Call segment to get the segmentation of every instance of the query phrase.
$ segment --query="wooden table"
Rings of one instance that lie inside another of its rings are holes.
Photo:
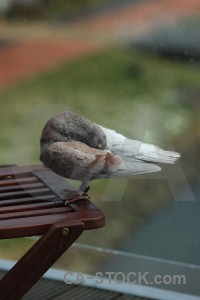
[[[80,236],[84,230],[100,228],[104,226],[105,219],[103,212],[94,205],[88,198],[84,199],[80,199],[73,203],[66,206],[65,201],[63,201],[63,190],[73,191],[74,189],[66,180],[47,169],[42,165],[33,165],[24,167],[10,166],[1,166],[0,171],[0,239],[4,239],[40,235],[42,236],[33,246],[0,281],[0,300],[17,300],[21,298],[74,242]]]

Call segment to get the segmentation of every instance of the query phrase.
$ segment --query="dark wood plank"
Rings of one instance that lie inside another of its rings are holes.
[[[41,171],[36,171],[32,173],[37,177],[43,182],[44,182],[46,186],[50,189],[58,196],[62,198],[63,196],[62,190],[69,191],[75,191],[77,190],[62,177],[58,175],[50,170],[43,170]]]
[[[22,198],[15,199],[1,200],[0,201],[0,207],[20,205],[24,204],[39,203],[43,202],[43,203],[48,201],[49,202],[53,201],[57,196],[53,195],[49,194],[51,195],[41,195],[34,197],[31,196]]]
[[[40,182],[39,181],[36,177],[32,176],[32,177],[23,178],[11,179],[4,180],[0,180],[0,187],[16,185],[32,183]]]
[[[83,200],[82,199],[80,200],[79,200],[73,203],[69,204],[69,205],[73,210],[77,212],[93,210],[98,209],[89,199],[85,200],[87,199]]]
[[[44,216],[32,217],[0,221],[0,239],[29,236],[40,235],[44,234],[50,225],[62,221],[80,221],[80,220],[84,222],[84,230],[99,228],[105,226],[105,216],[101,210],[97,209],[97,210],[77,212],[65,213],[55,214]]]
[[[25,255],[3,279],[0,284],[0,298],[3,300],[19,300],[24,294],[74,241],[82,233],[83,229],[94,229],[104,226],[105,220],[104,214],[91,203],[87,197],[65,206],[61,198],[64,196],[63,191],[75,191],[74,187],[66,182],[64,178],[47,169],[42,165],[33,165],[21,167],[11,166],[0,169],[0,239],[20,237],[45,234]],[[63,227],[69,227],[69,234],[67,237],[62,235],[62,231]],[[51,201],[56,199],[56,203]]]
[[[34,165],[25,166],[15,167],[17,166],[2,168],[0,170],[0,179],[5,178],[8,176],[13,176],[17,178],[23,175],[24,176],[31,176],[29,175],[33,173],[31,172],[38,171],[47,170],[47,169],[44,165],[38,164]]]
[[[0,193],[8,191],[14,191],[23,190],[27,190],[33,188],[31,189],[36,189],[45,187],[43,183],[42,182],[38,182],[36,183],[24,184],[16,185],[12,186],[0,187]]]
[[[64,202],[60,201],[55,203],[53,201],[51,202],[31,204],[19,205],[3,207],[0,208],[0,215],[2,214],[9,213],[29,211],[47,209],[51,208],[64,207]],[[70,210],[72,210],[71,207]]]
[[[13,167],[18,165],[15,164],[10,164],[6,165],[0,165],[0,168]]]
[[[10,199],[15,199],[23,196],[32,195],[41,195],[49,193],[50,193],[52,192],[48,189],[50,188],[39,188],[41,189],[36,189],[25,191],[8,192],[2,193],[0,195],[0,200],[3,199],[1,200],[5,199],[3,200]]]
[[[64,213],[72,211],[72,209],[68,207],[62,207],[58,208],[54,207],[55,208],[41,209],[34,210],[29,211],[25,211],[9,213],[0,214],[0,221],[3,220],[9,220],[10,224],[12,221],[12,219],[18,219],[30,217],[45,216],[53,214],[57,214]]]

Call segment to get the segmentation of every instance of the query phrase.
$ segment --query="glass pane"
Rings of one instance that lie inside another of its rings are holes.
[[[129,273],[131,280],[138,279],[138,274],[148,272],[150,284],[143,279],[136,283],[139,295],[143,285],[153,288],[199,296],[200,240],[200,190],[199,186],[200,112],[200,89],[199,85],[200,71],[200,13],[198,0],[182,4],[178,1],[90,1],[67,1],[62,0],[18,1],[0,2],[0,97],[1,110],[0,127],[0,165],[13,164],[22,165],[40,163],[39,143],[42,129],[49,118],[61,111],[71,111],[82,115],[96,123],[116,131],[131,139],[157,145],[165,150],[181,152],[181,159],[175,164],[160,164],[162,171],[158,172],[112,179],[110,178],[92,181],[89,193],[91,200],[105,213],[106,223],[104,228],[84,232],[77,242],[59,259],[55,266],[64,270],[93,275],[100,271],[107,279],[105,283],[109,286],[109,272],[114,272],[115,279],[127,279]],[[0,240],[0,257],[17,260],[34,243],[33,239]],[[111,289],[121,289],[124,293],[129,288],[113,280]],[[155,275],[165,276],[165,282],[155,283]],[[181,276],[182,283],[173,282],[173,276]],[[80,182],[69,180],[78,190]],[[166,298],[159,293],[160,300]]]

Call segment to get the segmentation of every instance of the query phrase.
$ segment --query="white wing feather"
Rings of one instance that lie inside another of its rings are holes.
[[[120,168],[114,173],[112,177],[119,176],[132,175],[141,173],[145,173],[159,171],[162,169],[159,166],[153,165],[152,162],[157,163],[164,163],[173,164],[180,156],[180,154],[172,151],[166,151],[154,145],[150,144],[143,143],[139,141],[135,140],[131,140],[113,130],[101,127],[106,135],[107,139],[107,147],[106,149],[117,155],[119,155],[122,161]],[[152,163],[145,163],[150,162]]]

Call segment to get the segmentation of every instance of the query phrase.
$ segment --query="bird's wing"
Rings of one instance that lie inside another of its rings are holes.
[[[122,158],[133,162],[137,162],[142,161],[147,162],[166,163],[171,164],[176,162],[176,160],[180,158],[180,154],[176,152],[170,151],[166,151],[162,149],[157,146],[150,144],[143,143],[137,140],[133,140],[129,139],[122,135],[112,130],[102,127],[101,127],[106,135],[107,139],[107,148],[116,155],[118,155]]]
[[[71,142],[56,142],[51,144],[42,155],[41,159],[45,165],[61,176],[69,178],[83,181],[84,180],[90,180],[98,177],[99,174],[109,174],[117,170],[121,162],[120,157],[116,156],[108,151],[100,150],[92,148],[85,144],[77,141]]]
[[[117,155],[124,158],[128,158],[128,159],[136,162],[138,160],[136,157],[139,153],[142,143],[142,142],[136,140],[130,140],[121,134],[120,134],[113,130],[102,127],[101,127],[105,134],[106,134],[107,142],[107,147],[106,149]]]
[[[114,178],[115,177],[132,176],[133,175],[152,172],[156,172],[162,169],[154,164],[146,163],[138,158],[137,157],[139,154],[142,143],[139,141],[132,141],[122,135],[118,133],[113,130],[101,127],[106,135],[107,141],[107,150],[121,158],[121,163],[116,171],[115,171],[110,174],[99,174],[98,178],[110,177]]]

